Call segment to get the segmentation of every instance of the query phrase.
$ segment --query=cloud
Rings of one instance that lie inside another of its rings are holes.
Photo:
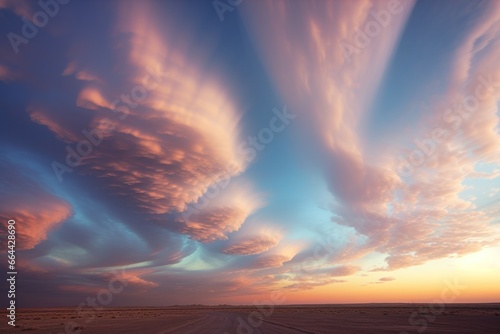
[[[233,178],[245,170],[248,162],[238,148],[240,142],[239,115],[235,102],[219,77],[205,69],[203,60],[213,52],[209,47],[199,47],[196,56],[190,53],[193,33],[183,28],[186,39],[178,39],[178,26],[153,19],[155,8],[145,4],[118,5],[115,19],[110,20],[111,30],[97,37],[91,32],[71,32],[78,37],[65,40],[61,49],[69,50],[65,65],[49,72],[60,74],[48,78],[47,90],[66,93],[64,98],[54,99],[35,95],[26,107],[32,121],[45,127],[80,156],[72,174],[63,174],[65,181],[76,173],[87,175],[90,184],[97,181],[105,187],[106,197],[99,212],[95,212],[98,205],[80,207],[78,217],[54,235],[48,250],[49,258],[32,257],[33,264],[43,264],[53,269],[63,266],[70,269],[121,265],[158,266],[176,263],[196,250],[193,242],[185,239],[185,233],[194,240],[205,243],[227,238],[228,234],[239,229],[249,215],[262,205],[250,186],[229,186],[218,199],[210,200],[210,194],[223,180],[234,182]],[[33,58],[26,53],[1,68],[4,79],[33,84],[41,71]],[[39,241],[47,236],[41,231],[47,231],[69,217],[61,206],[46,206],[55,215],[40,225]],[[75,50],[93,50],[92,44],[103,42],[101,52],[75,52]],[[96,220],[101,222],[102,233],[98,235],[90,228]],[[59,163],[68,164],[62,147]],[[53,196],[46,194],[47,203],[57,202]],[[70,250],[66,256],[54,255],[64,249]],[[91,150],[89,154],[81,154],[81,147]],[[112,242],[113,236],[121,238],[121,243]],[[40,211],[37,218],[45,218],[46,212]],[[123,256],[126,252],[134,249],[133,256]],[[206,207],[202,202],[208,198],[211,203]],[[20,74],[13,70],[23,68]],[[79,204],[89,202],[79,199]],[[37,71],[28,71],[35,66]]]
[[[96,275],[82,274],[86,278],[87,284],[83,285],[80,283],[76,284],[60,285],[57,289],[66,293],[73,293],[96,294],[103,290],[103,288],[108,288],[112,281],[112,287],[120,292],[127,289],[129,294],[132,290],[136,293],[143,293],[151,289],[158,287],[158,283],[148,281],[132,273],[116,272],[114,274],[110,273],[103,275]],[[81,275],[79,278],[81,281]]]
[[[351,276],[352,275],[359,271],[359,267],[350,265],[340,265],[333,267],[327,267],[315,269],[303,270],[303,271],[294,273],[289,279],[295,283],[286,286],[283,288],[295,290],[308,290],[318,286],[328,285],[334,283],[343,283],[348,281],[344,279],[339,279],[335,277]]]
[[[395,278],[393,277],[384,277],[380,278],[378,281],[372,282],[368,282],[368,284],[383,284],[387,282],[389,282],[395,280]]]
[[[0,160],[1,169],[5,171],[2,175],[2,187],[0,187],[0,196],[3,198],[0,204],[1,220],[6,223],[2,227],[3,233],[7,233],[7,221],[12,219],[15,220],[16,236],[16,247],[18,250],[27,249],[31,249],[46,239],[49,232],[53,230],[69,218],[73,214],[71,205],[67,202],[59,197],[52,194],[40,183],[36,181],[33,177],[37,173],[24,166],[14,163],[2,157]]]
[[[234,255],[244,255],[259,254],[264,252],[270,249],[275,246],[279,243],[279,238],[275,235],[257,235],[255,236],[251,236],[245,237],[245,239],[234,242],[228,246],[223,250],[224,253]]]
[[[68,143],[74,142],[78,142],[78,137],[72,132],[67,129],[64,124],[61,124],[57,121],[48,113],[40,110],[36,110],[34,107],[29,108],[30,118],[35,122],[42,125],[47,127],[51,131],[61,140]]]
[[[425,166],[419,169],[408,180],[398,174],[398,140],[393,140],[393,144],[373,154],[362,120],[367,118],[390,60],[397,56],[398,42],[414,4],[410,1],[402,5],[400,13],[392,16],[390,24],[348,61],[338,43],[352,40],[354,32],[361,30],[372,19],[371,12],[383,10],[387,2],[359,1],[348,4],[333,2],[319,4],[313,8],[302,8],[283,2],[262,2],[242,9],[249,31],[283,99],[295,110],[307,113],[307,120],[301,123],[303,140],[313,149],[310,155],[305,154],[321,171],[333,197],[331,208],[333,224],[354,228],[357,242],[346,242],[324,261],[334,259],[342,255],[342,260],[354,259],[372,252],[387,254],[386,264],[378,269],[393,270],[424,263],[433,259],[467,254],[498,243],[497,230],[491,223],[492,217],[485,212],[475,209],[472,203],[461,198],[463,184],[478,162],[498,162],[498,150],[499,146],[497,104],[500,89],[485,98],[475,113],[461,123],[454,140],[435,146],[435,153]],[[434,110],[435,118],[431,128],[450,126],[450,122],[443,119],[443,106],[451,105],[475,94],[480,74],[498,81],[500,77],[498,62],[494,62],[499,42],[498,4],[489,3],[481,18],[476,19],[453,55],[449,83],[439,104]],[[408,134],[393,133],[394,137],[404,139]],[[301,262],[300,255],[292,261]]]
[[[263,203],[260,194],[255,191],[249,182],[241,180],[216,184],[215,188],[210,191],[196,203],[191,206],[183,213],[179,217],[179,228],[180,232],[188,234],[195,240],[207,243],[220,239],[227,239],[227,234],[238,230],[248,217],[257,209],[261,207]]]
[[[295,283],[285,286],[284,289],[289,289],[295,291],[311,290],[319,286],[330,285],[328,284],[339,283],[344,283],[348,281],[346,280],[337,279],[329,278],[319,278],[314,280],[302,282]]]
[[[342,266],[337,266],[330,269],[325,270],[326,274],[327,273],[331,276],[349,276],[359,271],[360,268],[356,266],[348,265],[340,265]]]
[[[189,51],[189,32],[185,31],[187,40],[179,42],[175,28],[151,19],[154,9],[145,4],[127,4],[119,6],[112,36],[105,36],[114,42],[103,47],[102,53],[114,58],[112,67],[103,67],[103,63],[110,61],[87,53],[72,52],[62,76],[52,75],[48,89],[53,92],[68,90],[68,84],[79,91],[66,94],[63,101],[36,96],[30,100],[27,110],[34,122],[46,127],[59,139],[69,144],[70,149],[75,151],[71,168],[82,174],[90,175],[101,180],[118,195],[133,199],[136,207],[156,215],[184,211],[189,203],[196,202],[214,183],[238,175],[246,169],[247,162],[238,148],[240,140],[239,117],[235,103],[226,91],[219,78],[204,72],[201,54],[209,55],[212,50],[199,48],[196,60]],[[29,69],[37,63],[26,55],[15,59],[2,68],[2,75],[16,81],[32,81],[40,71],[30,73]],[[67,40],[64,49],[91,49],[92,34],[79,32],[81,38]],[[22,75],[13,76],[11,69],[26,68]],[[205,81],[207,74],[211,79]]]
[[[395,269],[423,263],[431,259],[465,255],[499,243],[498,230],[492,222],[494,218],[489,212],[476,208],[472,199],[466,200],[460,194],[466,189],[463,183],[472,178],[489,179],[496,177],[496,171],[479,173],[474,169],[481,163],[499,164],[500,138],[497,131],[499,122],[497,111],[497,102],[500,97],[500,67],[493,61],[494,55],[500,52],[500,32],[498,14],[500,7],[497,3],[489,3],[482,17],[476,20],[455,51],[451,67],[448,91],[432,107],[433,114],[423,122],[428,129],[446,131],[447,135],[443,143],[431,141],[423,135],[425,145],[434,151],[427,159],[423,165],[416,168],[408,183],[400,188],[401,202],[394,205],[394,214],[399,216],[400,221],[392,230],[390,243],[381,249],[391,254],[386,258],[387,266],[379,269]],[[411,239],[404,235],[412,235]]]
[[[288,261],[291,259],[287,256],[283,255],[265,255],[258,257],[253,263],[253,267],[258,268],[271,268],[278,267],[282,266],[284,262]]]
[[[200,45],[191,28],[182,29],[170,19],[154,20],[157,8],[152,4],[127,3],[103,9],[94,22],[104,30],[81,30],[78,25],[69,24],[61,17],[60,24],[37,37],[29,46],[31,50],[14,57],[5,52],[6,60],[0,67],[0,80],[20,85],[29,98],[8,110],[16,110],[15,121],[22,121],[51,146],[42,158],[35,153],[27,165],[37,165],[37,170],[20,170],[20,166],[8,164],[7,184],[12,200],[3,202],[2,213],[13,216],[27,228],[18,232],[19,250],[24,249],[22,267],[33,274],[26,280],[49,281],[47,291],[73,291],[75,296],[95,290],[110,271],[123,269],[129,286],[134,291],[156,289],[161,282],[168,281],[177,269],[171,268],[196,252],[195,257],[211,250],[200,244],[228,238],[229,234],[238,230],[251,214],[263,205],[260,194],[255,191],[249,181],[237,180],[249,163],[239,147],[241,134],[237,95],[229,89],[220,73],[206,66],[206,62],[218,51],[208,44]],[[73,172],[63,174],[63,183],[58,183],[49,167],[52,159],[71,168]],[[241,288],[247,281],[234,276],[226,283],[231,292]],[[76,165],[67,164],[67,148],[79,154]],[[212,260],[225,270],[219,258],[227,257],[218,251]],[[48,55],[42,53],[52,43],[58,47]],[[180,268],[178,275],[182,281],[190,274]],[[25,109],[29,117],[18,117],[17,109]],[[164,268],[170,269],[169,274],[157,275]],[[177,288],[165,282],[165,290]],[[29,144],[32,152],[33,141],[31,136]],[[193,285],[203,283],[195,279]],[[81,10],[94,10],[84,6]],[[194,44],[197,52],[191,53]]]
[[[215,208],[204,210],[191,216],[190,221],[186,223],[184,227],[181,228],[181,232],[188,234],[194,239],[203,242],[211,242],[220,239],[225,239],[227,233],[235,231],[243,224],[247,216],[244,211],[233,207],[219,207]]]
[[[32,6],[31,7],[29,3],[16,1],[14,0],[0,0],[0,9],[8,9],[15,13],[16,15],[30,19],[35,11]]]
[[[395,280],[397,278],[391,277],[383,277],[379,279],[379,281],[386,282]]]

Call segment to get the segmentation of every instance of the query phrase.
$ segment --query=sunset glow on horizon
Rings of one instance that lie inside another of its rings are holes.
[[[34,1],[0,0],[1,34],[0,62],[1,126],[0,157],[0,227],[2,246],[7,242],[9,220],[16,220],[17,305],[21,307],[75,306],[107,287],[113,293],[111,306],[154,306],[200,304],[287,304],[479,302],[500,302],[500,1],[414,1],[410,0],[296,1],[265,0],[259,1],[60,1],[48,9]],[[115,279],[124,289],[112,289]]]

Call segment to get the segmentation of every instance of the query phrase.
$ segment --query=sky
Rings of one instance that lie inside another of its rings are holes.
[[[498,302],[500,298],[500,62],[500,1],[361,0],[349,1],[126,1],[26,1],[0,0],[0,209],[2,253],[6,260],[7,220],[16,220],[17,304],[26,307],[75,306],[93,296],[111,296],[113,306],[155,306],[185,304],[321,303],[450,302]]]

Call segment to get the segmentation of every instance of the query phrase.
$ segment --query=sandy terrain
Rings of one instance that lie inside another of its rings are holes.
[[[87,308],[79,316],[75,308],[49,309],[32,309],[18,310],[16,328],[7,325],[4,319],[0,325],[1,333],[90,333],[103,334],[126,333],[211,333],[215,334],[300,333],[487,333],[500,333],[500,304],[459,304],[447,305],[443,308],[436,305],[431,308],[429,304],[399,305],[394,304],[380,305],[364,304],[366,305],[316,305],[265,307],[260,309],[255,306],[193,306],[154,308],[109,308],[98,310]],[[1,318],[6,319],[4,310]]]

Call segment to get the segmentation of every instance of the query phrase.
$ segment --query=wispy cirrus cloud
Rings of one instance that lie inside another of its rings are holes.
[[[300,6],[291,6],[284,2],[266,2],[246,9],[246,21],[277,87],[284,99],[296,110],[307,112],[309,124],[301,124],[312,139],[304,139],[314,146],[316,163],[334,199],[332,223],[354,228],[359,240],[358,247],[344,246],[350,249],[347,259],[355,259],[370,252],[387,254],[385,270],[391,270],[421,264],[433,259],[470,253],[499,242],[488,211],[475,210],[474,204],[461,198],[460,193],[465,189],[462,183],[472,173],[478,161],[489,162],[498,161],[498,122],[497,107],[498,93],[493,94],[481,104],[480,112],[462,125],[458,140],[451,145],[440,145],[434,167],[418,170],[410,182],[397,174],[396,146],[387,147],[377,155],[372,154],[362,121],[367,115],[381,84],[390,59],[397,57],[398,40],[402,35],[414,2],[401,3],[400,14],[391,18],[390,29],[385,29],[348,63],[333,41],[344,41],[352,32],[361,30],[373,18],[370,13],[383,11],[384,2],[366,1],[351,3],[333,2],[302,11],[307,14],[296,16]],[[442,100],[463,99],[474,93],[480,74],[485,73],[497,78],[498,67],[492,60],[498,52],[498,9],[495,3],[483,3],[480,11],[482,16],[471,24],[472,28],[456,50],[451,68],[449,84]],[[337,254],[344,253],[341,247],[336,250]],[[291,75],[298,80],[287,80]],[[339,258],[333,254],[330,258]]]
[[[339,279],[338,277],[350,276],[359,271],[359,267],[348,265],[339,265],[339,266],[314,269],[294,274],[290,279],[295,283],[285,286],[286,289],[297,290],[306,290],[314,288],[314,287],[326,285],[334,283],[343,283],[348,281],[345,279]]]

